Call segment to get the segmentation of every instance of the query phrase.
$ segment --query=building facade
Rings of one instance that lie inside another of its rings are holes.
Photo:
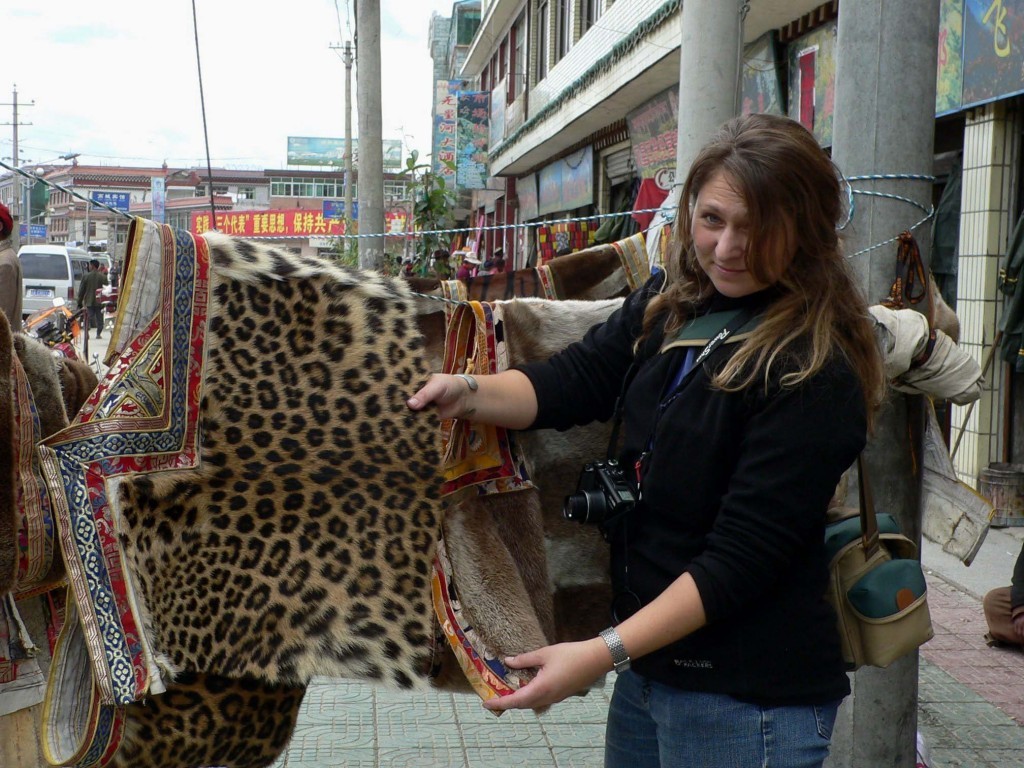
[[[460,73],[464,88],[489,94],[486,188],[474,192],[473,225],[513,227],[480,232],[481,247],[488,251],[500,245],[516,253],[516,267],[550,258],[556,233],[575,247],[646,229],[651,219],[643,212],[660,206],[674,183],[679,107],[678,99],[682,5],[680,0],[484,0],[480,25]],[[994,462],[1021,462],[1024,455],[1024,385],[992,346],[1005,305],[999,277],[1022,209],[1022,104],[1024,60],[1024,28],[1017,28],[1024,1],[941,0],[935,133],[934,202],[942,200],[947,214],[936,219],[933,267],[947,301],[955,305],[962,324],[961,345],[981,362],[992,358],[983,399],[972,409],[950,407],[948,430],[963,442],[954,460],[962,479],[977,487],[979,472]],[[741,111],[786,113],[809,127],[824,147],[832,146],[839,1],[782,0],[748,4],[743,30]],[[956,183],[958,194],[943,196],[947,184]]]

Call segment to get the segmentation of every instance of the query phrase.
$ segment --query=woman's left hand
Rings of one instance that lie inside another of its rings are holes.
[[[516,708],[525,709],[538,709],[561,701],[569,696],[583,691],[611,669],[611,660],[607,647],[599,637],[588,641],[556,644],[505,659],[505,664],[514,669],[539,668],[536,677],[513,694],[488,700],[483,705],[487,710],[500,711]]]

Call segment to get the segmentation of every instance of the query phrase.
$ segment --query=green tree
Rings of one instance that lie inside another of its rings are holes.
[[[456,202],[455,191],[448,186],[443,176],[434,172],[430,163],[420,163],[418,150],[412,150],[402,173],[410,178],[410,193],[413,200],[413,224],[422,232],[433,232],[450,229],[454,224],[454,213]],[[430,275],[431,256],[434,251],[440,249],[449,250],[451,239],[447,234],[425,234],[418,237],[413,272],[421,276]],[[454,171],[454,163],[447,162],[446,167]]]

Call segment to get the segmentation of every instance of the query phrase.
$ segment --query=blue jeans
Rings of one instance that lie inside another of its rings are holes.
[[[767,707],[741,702],[722,694],[685,691],[651,681],[629,670],[617,675],[606,730],[605,768],[820,768],[828,754],[830,740],[839,702],[818,706],[789,706]]]

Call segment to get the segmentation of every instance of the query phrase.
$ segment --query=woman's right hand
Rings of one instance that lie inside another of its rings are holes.
[[[474,412],[469,403],[470,390],[468,382],[464,379],[455,375],[434,373],[427,381],[407,402],[410,409],[416,411],[422,410],[431,405],[435,406],[439,417],[445,419],[468,417]]]

